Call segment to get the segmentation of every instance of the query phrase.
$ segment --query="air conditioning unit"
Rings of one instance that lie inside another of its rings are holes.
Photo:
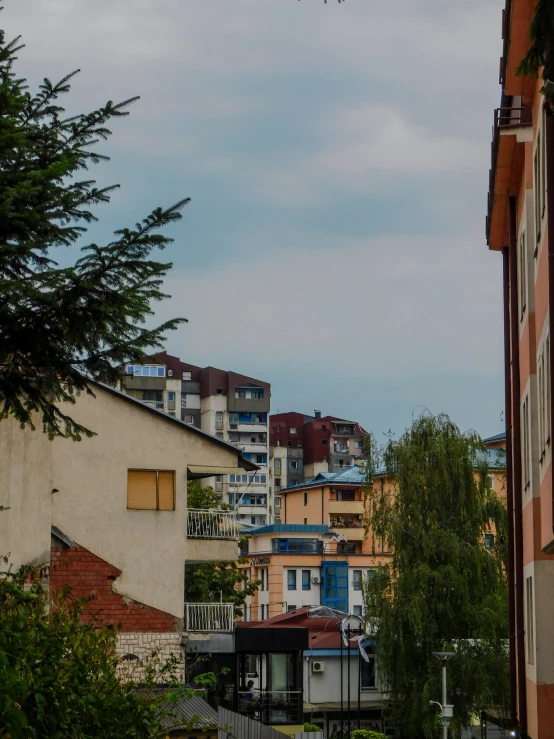
[[[312,663],[312,672],[315,673],[323,673],[325,668],[325,663],[323,662],[317,661]]]
[[[312,577],[312,583],[315,584],[320,584],[321,580],[320,577],[316,576]]]

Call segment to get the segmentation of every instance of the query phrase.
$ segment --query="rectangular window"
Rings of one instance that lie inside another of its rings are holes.
[[[297,575],[296,570],[288,570],[287,573],[287,589],[290,590],[296,590]]]
[[[276,478],[275,481],[275,485],[280,488],[281,486],[281,478]]]
[[[294,605],[290,604],[289,606],[288,604],[287,611],[290,612],[295,611],[296,609],[296,605]]]
[[[221,432],[216,432],[216,434],[215,435],[218,440],[223,440],[223,433]]]
[[[309,570],[302,570],[302,590],[306,591],[311,590],[311,571]]]
[[[306,506],[308,505],[308,494],[306,491],[303,495],[303,505]]]
[[[191,381],[192,379],[192,373],[188,371],[183,371],[182,374],[182,380],[185,381]]]
[[[175,510],[175,471],[143,470],[128,470],[127,505],[128,510],[148,510],[171,511]]]
[[[168,401],[170,402],[174,402],[175,400],[175,392],[168,392]]]
[[[216,414],[216,421],[221,422],[223,421],[223,412],[219,411],[217,411]]]
[[[261,582],[260,587],[260,591],[264,591],[267,590],[267,568],[259,568],[258,573],[258,578]]]
[[[366,690],[375,689],[376,685],[375,674],[375,660],[373,647],[369,644],[363,644],[364,648],[369,658],[369,663],[364,660],[360,660],[361,668],[361,688]]]
[[[494,475],[488,475],[487,478],[487,486],[490,491],[494,492]]]
[[[522,441],[523,463],[522,467],[523,479],[523,484],[524,490],[528,488],[530,484],[530,442],[529,437],[530,433],[529,424],[529,395],[523,400],[522,415]]]
[[[328,439],[322,439],[322,444],[323,446],[327,446],[328,441],[326,440]]]
[[[353,608],[353,615],[357,616],[361,618],[363,617],[363,610],[361,605],[354,605]]]
[[[267,482],[267,475],[263,474],[261,474],[260,477],[260,483],[262,484],[266,484]]]
[[[494,534],[490,533],[486,533],[484,538],[484,542],[486,550],[487,549],[493,549],[494,547],[494,542],[495,538]]]
[[[262,604],[260,607],[260,620],[265,620],[266,616],[266,608],[265,604]]]
[[[362,589],[362,571],[360,570],[353,570],[353,589],[356,591],[361,591]]]
[[[280,469],[281,467],[281,460],[279,459],[274,459],[274,468],[276,469]]]
[[[304,518],[304,525],[307,525],[308,523],[308,519],[306,518]]]
[[[520,237],[519,244],[519,254],[520,268],[519,272],[520,292],[519,300],[520,308],[520,314],[521,320],[524,316],[526,311],[527,289],[527,252],[525,231],[523,231]]]
[[[194,419],[192,415],[185,415],[184,420],[185,423],[193,424],[194,423]]]
[[[289,431],[290,435],[292,436],[296,436],[297,434],[297,428],[293,427],[291,427]]]
[[[528,663],[532,665],[534,664],[534,613],[533,590],[533,578],[529,576],[526,580],[526,636],[527,658]]]
[[[298,462],[296,461],[290,461],[289,464],[290,469],[294,469],[294,470],[298,469]]]

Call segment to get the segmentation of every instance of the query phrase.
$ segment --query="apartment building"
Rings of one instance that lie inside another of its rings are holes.
[[[322,417],[321,411],[316,410],[312,416],[294,412],[275,414],[270,417],[270,449],[271,471],[275,492],[315,477],[319,472],[335,472],[354,465],[361,459],[363,440],[367,433],[358,423],[330,416]]]
[[[91,394],[82,393],[74,405],[62,409],[97,435],[79,442],[58,438],[51,441],[39,430],[22,429],[13,418],[0,421],[0,539],[3,554],[14,569],[29,564],[46,573],[52,593],[70,585],[75,596],[89,598],[83,616],[84,620],[97,619],[120,629],[117,646],[120,654],[131,655],[134,667],[156,649],[162,656],[182,655],[183,633],[187,631],[188,604],[184,603],[185,563],[232,560],[238,556],[238,527],[230,512],[190,511],[187,506],[187,479],[211,477],[218,468],[257,471],[236,447],[154,409],[110,387],[90,381]]]
[[[552,614],[554,606],[554,558],[552,446],[551,430],[554,395],[552,388],[554,297],[554,227],[554,118],[552,108],[541,93],[543,80],[517,75],[516,68],[530,47],[530,29],[536,2],[528,0],[507,0],[502,23],[503,52],[500,67],[501,102],[494,114],[494,122],[486,231],[488,246],[499,253],[499,280],[503,278],[506,411],[507,494],[509,516],[509,550],[511,717],[513,726],[537,739],[554,737],[554,641],[552,637]]]
[[[126,393],[143,402],[204,430],[219,439],[236,445],[246,458],[259,468],[255,474],[239,473],[221,474],[207,481],[221,496],[221,500],[235,510],[241,523],[252,526],[264,525],[273,520],[274,513],[273,492],[269,477],[269,452],[268,421],[271,393],[270,384],[244,375],[211,367],[202,368],[183,362],[177,357],[161,352],[151,358],[150,363],[126,365],[123,386]]]

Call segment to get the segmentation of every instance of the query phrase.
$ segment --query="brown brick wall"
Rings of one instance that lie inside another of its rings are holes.
[[[96,619],[105,624],[117,626],[123,632],[147,632],[162,633],[173,632],[177,630],[176,618],[171,615],[149,606],[126,598],[113,590],[114,583],[121,574],[120,570],[79,545],[68,546],[54,539],[51,550],[50,578],[50,592],[53,597],[66,586],[71,586],[71,597],[76,599],[85,597],[89,599],[82,616],[84,622],[89,622]]]

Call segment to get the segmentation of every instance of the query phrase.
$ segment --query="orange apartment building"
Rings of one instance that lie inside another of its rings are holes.
[[[242,566],[250,570],[250,579],[262,582],[259,590],[247,603],[244,616],[247,621],[265,620],[295,609],[320,605],[363,618],[363,583],[376,567],[387,562],[390,553],[382,541],[374,541],[370,531],[366,532],[365,473],[357,465],[338,472],[321,472],[312,479],[281,491],[281,523],[251,530],[242,552],[248,562]],[[500,496],[505,494],[504,473],[505,465],[504,434],[484,440],[489,449],[489,483],[491,488]],[[376,489],[388,483],[382,473],[374,476]],[[494,531],[486,534],[485,545],[492,546],[494,542]]]
[[[554,188],[548,185],[554,181],[554,113],[541,93],[542,80],[516,75],[516,68],[529,49],[531,24],[536,3],[532,0],[507,0],[503,18],[504,49],[500,67],[501,107],[495,111],[487,220],[488,247],[501,253],[503,262],[507,461],[507,496],[509,516],[509,548],[511,719],[514,727],[536,739],[554,738],[554,630],[552,624],[554,608],[554,550],[551,422],[553,401],[551,370],[554,360],[554,229],[549,229],[549,223],[554,217]]]

